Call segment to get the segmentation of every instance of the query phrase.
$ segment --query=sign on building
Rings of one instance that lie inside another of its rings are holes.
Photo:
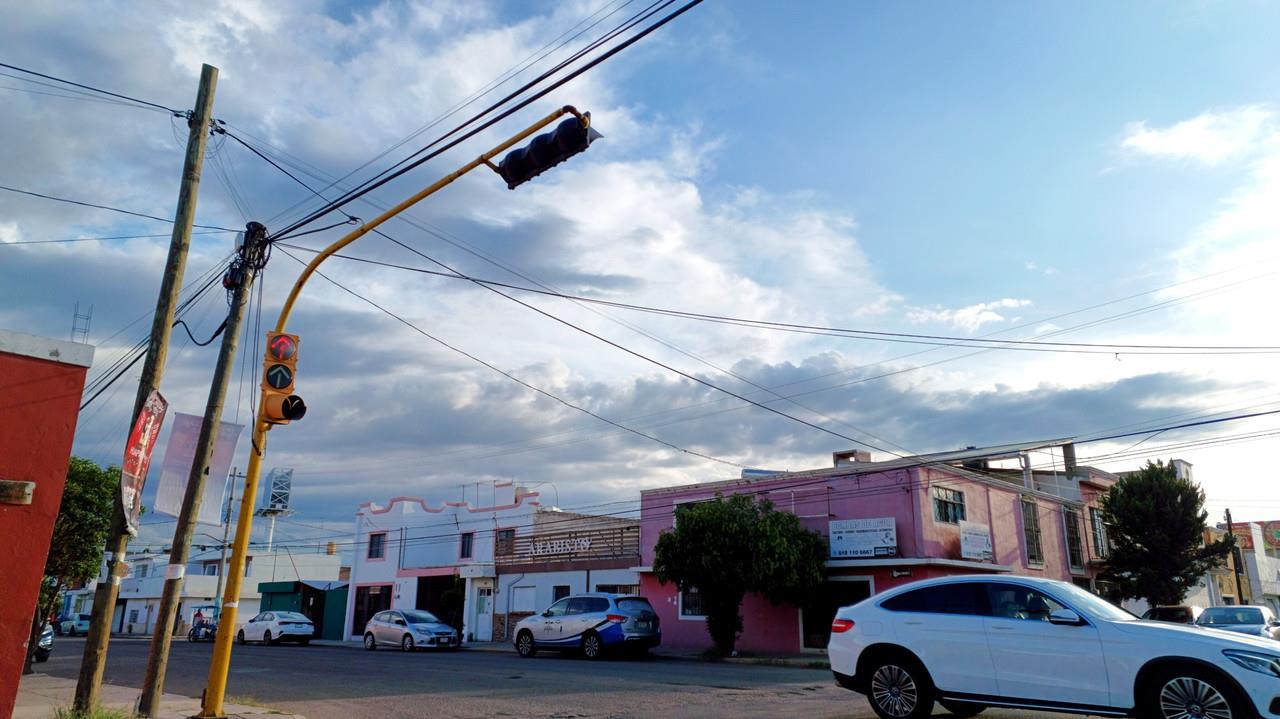
[[[983,561],[993,561],[992,541],[989,527],[983,523],[961,520],[959,524],[960,533],[961,553],[961,558]]]
[[[891,557],[897,555],[896,524],[893,517],[841,520],[829,521],[829,534],[830,556],[834,558],[858,558]]]

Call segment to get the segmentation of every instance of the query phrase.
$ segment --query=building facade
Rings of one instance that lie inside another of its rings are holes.
[[[1074,447],[1064,440],[997,447],[873,462],[862,452],[837,453],[832,468],[643,491],[641,508],[641,592],[653,603],[663,622],[664,646],[699,650],[710,646],[696,588],[661,584],[651,571],[659,534],[673,527],[679,505],[734,494],[751,494],[799,517],[804,526],[827,537],[829,547],[826,581],[803,606],[775,605],[750,594],[740,608],[745,624],[737,646],[746,652],[787,653],[824,650],[835,610],[904,583],[940,576],[979,573],[1028,575],[1069,581],[1104,594],[1094,577],[1110,546],[1097,502],[1116,478],[1093,468],[1075,466]]]
[[[633,520],[569,513],[542,507],[538,494],[509,482],[495,484],[492,504],[477,507],[468,502],[446,502],[434,506],[420,498],[395,497],[383,505],[363,503],[356,513],[355,554],[351,568],[345,639],[359,639],[370,616],[387,609],[424,609],[458,629],[465,642],[504,641],[515,622],[566,594],[585,591],[634,591],[640,582],[633,568],[639,561],[640,549],[639,525]]]

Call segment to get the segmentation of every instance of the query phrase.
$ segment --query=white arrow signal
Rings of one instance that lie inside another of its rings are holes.
[[[287,366],[281,364],[277,364],[268,368],[266,377],[268,382],[273,388],[282,389],[288,386],[292,381],[292,374]]]

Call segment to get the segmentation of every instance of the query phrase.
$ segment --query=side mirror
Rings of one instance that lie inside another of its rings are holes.
[[[545,610],[542,614],[541,616],[545,617],[549,617],[553,615],[552,614],[549,610]]]
[[[1050,613],[1049,620],[1050,624],[1069,626],[1080,626],[1085,624],[1082,618],[1074,611],[1067,609],[1060,609]]]

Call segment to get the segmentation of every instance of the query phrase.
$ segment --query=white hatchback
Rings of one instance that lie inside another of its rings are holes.
[[[973,716],[989,705],[1105,716],[1136,716],[1164,719],[1238,719],[1280,716],[1280,645],[1271,640],[1209,631],[1190,626],[1144,621],[1085,590],[1068,583],[1024,577],[967,576],[921,581],[888,591],[837,611],[827,651],[838,684],[867,695],[874,712],[883,719],[916,719],[930,714],[936,701],[957,716]]]

